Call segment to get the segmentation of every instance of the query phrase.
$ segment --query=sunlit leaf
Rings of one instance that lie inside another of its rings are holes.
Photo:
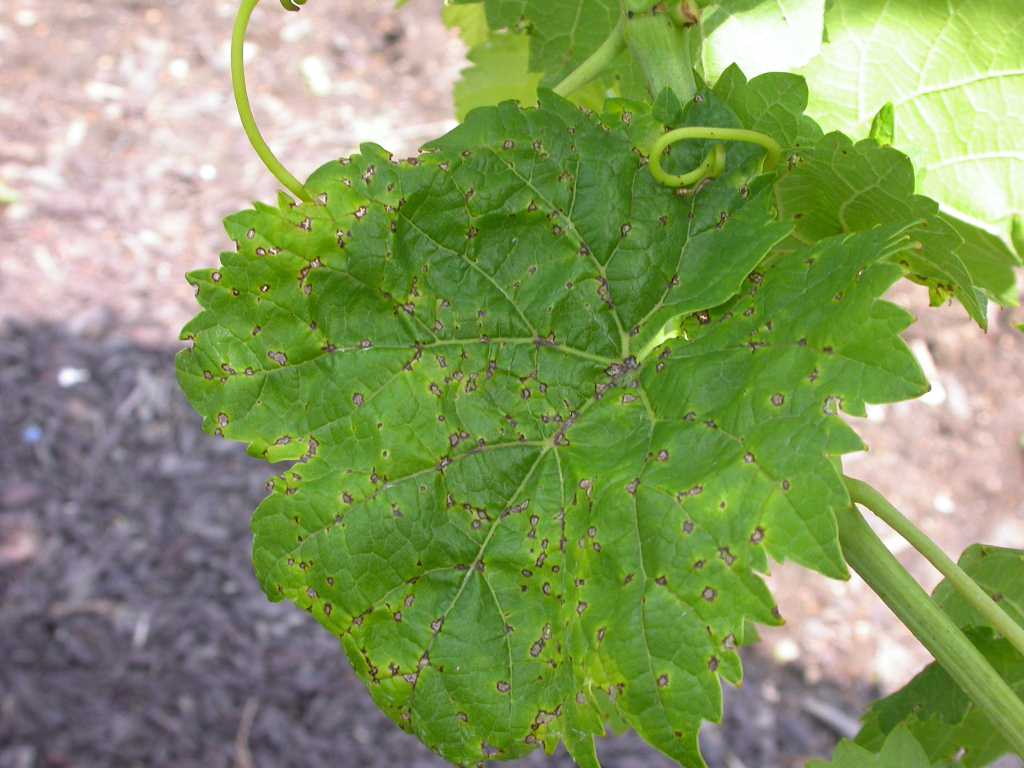
[[[760,577],[772,559],[795,561],[832,577],[847,575],[837,540],[835,512],[850,502],[832,458],[863,447],[839,414],[922,394],[928,385],[899,335],[912,318],[879,298],[901,274],[894,262],[913,245],[911,220],[792,245],[793,222],[776,220],[772,174],[759,176],[760,148],[731,146],[726,173],[693,194],[657,185],[631,137],[640,114],[602,121],[547,93],[539,108],[524,110],[510,103],[479,110],[416,159],[398,163],[373,144],[349,160],[327,164],[306,183],[316,202],[257,207],[227,219],[237,251],[223,254],[220,267],[191,274],[203,310],[182,332],[191,345],[178,360],[180,382],[210,431],[247,444],[252,455],[288,463],[253,518],[255,571],[270,599],[294,601],[340,639],[357,673],[386,713],[454,764],[512,758],[563,742],[581,765],[596,766],[593,741],[609,718],[625,722],[656,748],[687,766],[703,765],[696,742],[700,723],[721,718],[720,678],[740,681],[739,647],[751,622],[778,623],[774,601]],[[707,91],[695,103],[658,107],[684,124],[775,126],[781,140],[800,127],[795,82],[738,76],[722,99]],[[705,150],[698,142],[674,148],[672,162],[686,163]]]

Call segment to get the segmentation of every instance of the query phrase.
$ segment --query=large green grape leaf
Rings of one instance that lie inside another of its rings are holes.
[[[836,0],[831,3],[825,19],[828,39],[819,56],[802,71],[807,77],[813,94],[809,113],[827,129],[837,129],[856,137],[865,137],[876,113],[889,101],[895,108],[896,145],[910,156],[919,172],[919,190],[939,201],[945,211],[990,230],[1008,242],[1012,216],[1024,210],[1024,134],[1018,129],[1024,117],[1024,17],[1018,0],[953,0],[949,2],[922,2],[918,0]]]
[[[811,242],[831,234],[916,218],[921,222],[913,231],[916,247],[904,253],[900,261],[911,278],[928,286],[937,305],[954,294],[981,327],[986,325],[985,294],[1003,303],[1016,303],[1015,261],[1009,251],[984,247],[988,241],[999,243],[994,237],[963,222],[957,222],[942,214],[933,200],[914,194],[914,169],[907,157],[891,147],[882,147],[869,138],[855,144],[840,133],[829,134],[823,141],[798,150],[789,158],[793,169],[776,187],[781,219],[795,221],[797,238]]]
[[[936,662],[927,667],[901,690],[875,703],[865,715],[863,728],[856,740],[867,748],[876,749],[896,727],[907,727],[926,749],[931,760],[949,760],[959,756],[962,764],[970,768],[988,765],[1012,749],[999,732]],[[1012,618],[1024,625],[1024,551],[983,545],[972,545],[961,556],[959,564],[971,577],[1002,605]],[[933,598],[958,625],[967,628],[970,638],[992,665],[1019,695],[1024,695],[1024,657],[1005,640],[995,635],[982,616],[969,606],[946,580],[936,588]]]
[[[932,768],[932,762],[923,748],[906,727],[901,726],[894,729],[885,739],[878,752],[872,752],[853,742],[844,739],[837,747],[830,762],[816,760],[808,763],[807,768]]]
[[[910,222],[829,237],[770,255],[793,229],[773,217],[772,176],[757,176],[758,149],[730,148],[726,173],[694,194],[658,186],[631,138],[633,119],[598,120],[547,92],[535,110],[508,104],[479,110],[419,157],[399,164],[376,145],[320,169],[306,184],[316,202],[255,207],[226,221],[238,251],[222,255],[220,267],[191,274],[203,310],[182,332],[191,345],[177,359],[180,382],[210,431],[247,444],[252,455],[289,463],[254,516],[254,564],[268,597],[294,601],[338,637],[376,702],[398,723],[456,765],[511,758],[563,741],[581,766],[597,766],[593,740],[608,717],[624,721],[652,745],[686,766],[703,766],[696,741],[700,723],[721,718],[720,677],[740,681],[739,645],[750,622],[778,623],[776,605],[759,575],[774,560],[792,560],[835,578],[847,575],[836,536],[835,511],[851,503],[831,458],[863,446],[838,413],[923,394],[928,385],[899,335],[912,318],[879,298],[901,274],[892,261],[909,246]],[[710,91],[680,111],[682,123],[736,125],[741,118]],[[728,94],[735,104],[755,104],[738,81]],[[671,160],[681,162],[703,149],[682,144]]]

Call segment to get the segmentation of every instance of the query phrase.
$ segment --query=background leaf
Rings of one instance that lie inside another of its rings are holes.
[[[958,562],[961,568],[966,572],[1018,623],[1024,626],[1024,550],[978,544],[974,544],[964,551]],[[959,626],[987,626],[986,622],[945,579],[935,590],[934,599]]]
[[[872,752],[853,742],[844,739],[837,747],[831,762],[814,760],[807,764],[807,768],[932,768],[932,762],[923,748],[906,727],[900,725],[890,733],[877,753]]]
[[[926,749],[931,760],[950,760],[960,755],[960,764],[973,768],[987,765],[1010,751],[1010,747],[989,721],[936,662],[927,667],[901,690],[873,704],[864,717],[864,725],[856,742],[875,750],[896,727],[907,727]],[[1024,551],[983,545],[972,545],[960,556],[959,565],[973,578],[1017,621],[1024,623]],[[968,635],[986,658],[1018,695],[1024,695],[1024,657],[1005,640],[996,636],[980,615],[944,580],[935,590],[934,599],[958,625],[968,629]]]
[[[460,80],[455,84],[454,95],[457,118],[461,120],[474,108],[496,104],[506,100],[516,100],[524,106],[531,106],[536,103],[538,86],[541,80],[541,75],[528,72],[529,40],[523,35],[502,32],[491,35],[467,54],[472,66],[462,71]]]
[[[993,232],[1008,243],[1012,216],[1024,209],[1024,134],[1018,129],[1024,117],[1024,46],[1020,45],[1024,22],[1017,0],[955,0],[949,3],[912,0],[834,0],[825,18],[828,43],[802,72],[807,78],[812,94],[809,112],[826,130],[837,129],[855,137],[866,136],[874,116],[888,101],[894,104],[897,146],[910,156],[918,172],[919,190],[941,202],[944,211]]]
[[[825,0],[781,0],[774,2],[759,0],[724,0],[702,7],[701,34],[703,41],[700,60],[705,77],[712,81],[734,63],[749,75],[795,70],[811,61],[820,51],[824,33]]]

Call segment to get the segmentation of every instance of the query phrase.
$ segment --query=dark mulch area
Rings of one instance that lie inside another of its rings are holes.
[[[0,768],[148,766],[254,767],[391,766],[418,768],[445,764],[381,716],[348,666],[336,641],[297,608],[267,603],[250,570],[248,519],[270,471],[236,446],[206,436],[178,392],[173,373],[173,350],[145,348],[117,339],[107,327],[72,335],[51,326],[0,327],[0,436]],[[743,691],[727,691],[728,723],[705,734],[706,751],[712,766],[766,768],[799,765],[806,756],[828,751],[843,723],[839,712],[857,712],[866,694],[805,685],[797,668],[782,669],[751,653]],[[608,739],[603,751],[609,768],[660,768],[671,763],[653,756],[635,737]],[[568,758],[538,755],[526,765],[570,766]]]

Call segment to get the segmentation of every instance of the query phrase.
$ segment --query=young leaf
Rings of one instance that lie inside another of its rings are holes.
[[[872,122],[869,132],[869,138],[873,139],[879,145],[884,147],[892,145],[895,140],[895,113],[894,108],[891,102],[888,102],[879,109]]]
[[[869,748],[877,748],[896,727],[907,727],[926,749],[931,760],[948,760],[962,753],[962,764],[970,768],[987,765],[1010,751],[1010,747],[986,718],[938,664],[934,663],[927,667],[904,688],[872,705],[864,717],[864,726],[856,741]],[[960,556],[959,565],[1003,606],[1013,619],[1024,624],[1024,551],[973,544]],[[1007,641],[995,636],[982,617],[944,580],[935,590],[934,599],[960,627],[969,628],[968,634],[992,665],[1019,695],[1024,695],[1024,659]]]
[[[291,461],[253,517],[255,570],[269,598],[293,600],[337,636],[377,703],[399,724],[455,764],[513,758],[562,741],[582,766],[596,766],[593,737],[619,717],[656,748],[687,766],[703,765],[696,742],[701,721],[721,718],[720,678],[740,680],[739,646],[749,622],[778,623],[777,609],[760,575],[775,560],[791,559],[833,577],[847,574],[837,540],[835,511],[851,503],[831,458],[863,447],[838,411],[862,415],[866,404],[917,397],[928,385],[899,335],[912,318],[879,298],[901,273],[890,261],[910,246],[907,223],[832,237],[767,258],[793,227],[772,217],[770,177],[755,178],[756,150],[730,151],[728,171],[696,194],[681,195],[654,182],[622,119],[607,125],[546,92],[535,110],[508,104],[480,110],[414,160],[397,164],[378,146],[316,172],[306,185],[315,203],[264,206],[232,216],[226,226],[239,251],[222,255],[221,267],[191,274],[203,312],[182,331],[192,345],[178,357],[179,381],[209,428],[270,461]],[[710,93],[682,113],[688,119],[739,120]]]
[[[906,727],[901,726],[894,729],[885,740],[878,753],[874,753],[853,742],[844,739],[837,747],[831,762],[817,760],[809,762],[806,768],[932,768],[932,762],[923,748]]]
[[[804,114],[808,103],[808,93],[806,81],[801,76],[780,72],[774,72],[760,75],[748,81],[740,68],[734,65],[726,69],[714,86],[714,94],[731,108],[745,126],[772,135],[784,148],[795,149],[816,144],[822,137],[822,131],[816,123]]]
[[[920,172],[919,190],[939,201],[946,212],[986,228],[1008,242],[1012,214],[1024,210],[1024,185],[1018,181],[1024,168],[1024,134],[1013,127],[1019,124],[1024,96],[1024,48],[1019,43],[1024,27],[1019,0],[963,0],[953,3],[912,0],[836,0],[830,4],[825,21],[828,39],[819,56],[803,69],[812,91],[810,114],[828,130],[837,129],[855,137],[865,136],[877,110],[892,101],[899,132],[897,146],[909,155]]]

